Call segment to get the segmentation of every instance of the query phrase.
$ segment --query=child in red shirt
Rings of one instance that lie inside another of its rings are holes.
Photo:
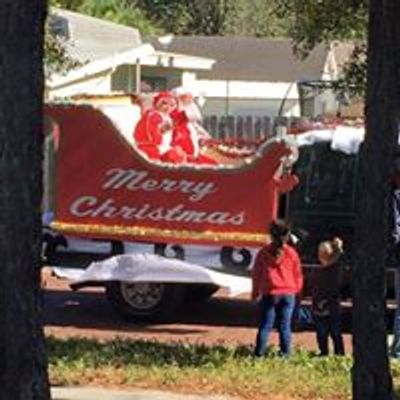
[[[268,342],[269,336],[274,324],[276,316],[278,319],[278,325],[281,355],[287,356],[290,354],[291,346],[291,322],[295,305],[295,296],[301,291],[303,284],[303,277],[300,258],[296,250],[287,243],[289,236],[289,230],[287,226],[280,222],[273,222],[270,227],[271,243],[262,248],[257,255],[252,273],[252,281],[253,285],[252,294],[252,299],[256,300],[260,299],[261,317],[257,335],[255,353],[256,356],[262,356],[265,352]]]

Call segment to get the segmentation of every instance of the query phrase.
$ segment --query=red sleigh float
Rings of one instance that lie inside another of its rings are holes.
[[[106,114],[94,106],[78,104],[55,104],[46,106],[45,116],[60,136],[57,152],[55,217],[51,225],[57,232],[93,238],[164,243],[185,243],[239,246],[259,246],[265,243],[268,224],[276,217],[279,193],[283,190],[290,190],[294,183],[293,179],[285,180],[280,176],[283,162],[288,160],[295,152],[292,142],[285,137],[273,138],[265,142],[254,152],[231,148],[219,152],[221,162],[217,166],[197,165],[174,165],[149,160],[123,138],[117,128]],[[207,150],[217,159],[219,150],[215,144]]]

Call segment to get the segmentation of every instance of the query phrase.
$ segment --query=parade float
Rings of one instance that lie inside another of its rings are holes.
[[[250,287],[248,276],[257,249],[268,241],[268,224],[277,217],[280,194],[291,190],[297,182],[289,170],[297,157],[297,147],[294,140],[283,134],[278,134],[255,145],[235,144],[228,145],[211,138],[202,141],[200,150],[204,159],[212,162],[196,162],[193,157],[178,162],[154,157],[135,142],[133,132],[144,113],[142,103],[134,96],[120,98],[105,96],[82,97],[70,101],[45,105],[46,153],[45,157],[46,195],[44,209],[44,255],[46,264],[51,265],[58,276],[72,279],[74,288],[90,285],[105,286],[108,298],[125,314],[140,318],[157,318],[165,315],[181,301],[209,296],[220,287],[227,287],[233,294],[248,291]]]

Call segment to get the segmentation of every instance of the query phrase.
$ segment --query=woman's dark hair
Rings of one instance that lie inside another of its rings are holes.
[[[272,241],[271,254],[275,257],[279,256],[281,252],[283,246],[290,231],[288,226],[282,221],[274,221],[270,224],[269,231]]]

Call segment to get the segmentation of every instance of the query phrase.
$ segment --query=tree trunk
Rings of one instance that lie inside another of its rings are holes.
[[[387,243],[389,235],[388,213],[393,169],[393,160],[397,142],[400,104],[399,76],[400,66],[400,2],[394,1],[370,0],[368,50],[367,94],[366,105],[366,137],[360,155],[360,163],[358,187],[358,206],[356,232],[356,257],[353,278],[354,295],[353,300],[353,344],[354,354],[353,379],[353,400],[381,400],[392,399],[392,384],[387,353],[385,318],[385,260]]]
[[[0,203],[0,394],[0,400],[45,400],[50,398],[47,371],[47,363],[44,345],[44,337],[41,323],[40,268],[41,235],[42,149],[43,43],[46,0],[2,0],[0,4]]]

